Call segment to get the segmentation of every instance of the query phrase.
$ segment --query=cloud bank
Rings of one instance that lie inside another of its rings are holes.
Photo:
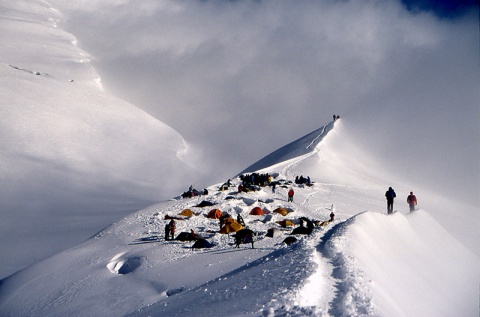
[[[379,159],[388,162],[392,171],[412,184],[421,183],[477,204],[479,183],[479,130],[478,7],[472,5],[463,15],[452,18],[439,17],[430,11],[409,10],[399,1],[305,1],[300,3],[291,1],[141,1],[119,0],[98,1],[84,0],[70,3],[54,0],[54,4],[66,15],[62,26],[78,38],[80,46],[95,57],[93,63],[107,90],[141,108],[181,133],[190,145],[203,154],[194,158],[201,167],[214,172],[202,185],[229,177],[281,146],[320,127],[336,113],[357,132],[357,142]]]

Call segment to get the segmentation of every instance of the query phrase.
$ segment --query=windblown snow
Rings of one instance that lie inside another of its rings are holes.
[[[96,73],[88,63],[90,56],[73,45],[75,37],[55,27],[60,13],[42,1],[1,1],[0,30],[10,40],[0,47],[2,82],[0,93],[1,118],[2,148],[1,190],[4,195],[1,208],[22,214],[26,210],[39,210],[39,216],[53,221],[68,237],[77,225],[91,229],[96,218],[83,214],[98,202],[101,208],[126,210],[131,197],[144,197],[143,203],[153,200],[158,192],[171,195],[163,201],[122,217],[85,241],[51,256],[54,250],[41,249],[46,258],[24,268],[0,281],[0,316],[365,316],[479,316],[479,258],[448,227],[439,224],[438,215],[455,215],[464,205],[438,197],[434,191],[397,181],[376,161],[350,141],[353,131],[346,117],[330,123],[321,118],[318,129],[272,153],[229,180],[198,189],[198,195],[192,195],[180,185],[194,181],[198,172],[186,159],[187,145],[178,133],[145,113],[103,91]],[[255,233],[253,248],[250,243],[235,245],[235,232],[221,233],[222,222],[206,217],[213,208],[236,221],[243,217],[244,225]],[[68,217],[48,212],[51,206],[39,206],[44,194],[66,206],[68,201],[88,197],[90,202]],[[15,244],[8,238],[28,234],[29,227],[22,228],[12,223],[29,217],[7,215],[2,226],[2,249]],[[387,215],[384,193],[392,185],[397,193],[394,214]],[[413,189],[419,201],[416,211],[410,212],[405,199]],[[173,218],[176,223],[175,239],[165,239],[165,226]],[[27,59],[16,51],[31,50],[32,45],[39,53],[37,60]],[[252,176],[264,179],[253,185],[249,185]],[[295,192],[292,203],[287,196],[290,188]],[[250,214],[255,207],[260,207],[261,215]],[[296,178],[310,179],[310,183],[295,182]],[[2,266],[14,265],[3,258]],[[179,236],[195,238],[184,242]],[[207,245],[196,245],[204,239]],[[192,215],[182,214],[188,209]]]

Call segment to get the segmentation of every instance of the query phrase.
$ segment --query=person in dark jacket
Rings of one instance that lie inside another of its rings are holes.
[[[237,216],[237,222],[244,227],[245,227],[245,223],[243,218],[239,213]]]
[[[410,208],[410,212],[413,212],[415,209],[416,204],[417,206],[417,199],[413,192],[410,192],[410,194],[407,198],[407,203],[408,203]]]
[[[171,219],[170,223],[169,221],[170,233],[172,239],[176,238],[175,237],[175,234],[176,224],[174,220],[175,219]]]
[[[165,240],[169,240],[171,230],[170,227],[169,223],[168,222],[165,226]]]
[[[396,196],[396,194],[392,187],[389,187],[388,191],[385,194],[385,196],[387,200],[387,214],[391,214],[393,211],[393,207],[394,199]]]

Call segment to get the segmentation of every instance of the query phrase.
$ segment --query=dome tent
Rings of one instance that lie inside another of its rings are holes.
[[[227,218],[225,219],[224,220],[224,225],[219,232],[219,233],[226,234],[233,232],[236,232],[242,229],[244,227],[232,218]]]
[[[189,209],[185,209],[178,215],[187,217],[191,217],[195,214]]]
[[[282,216],[286,216],[288,213],[288,212],[285,208],[281,207],[276,208],[273,212],[276,213],[278,213],[282,215]]]
[[[214,209],[210,210],[206,217],[212,219],[218,219],[222,216],[222,212],[218,209]]]
[[[264,214],[263,210],[259,207],[257,207],[259,206],[255,207],[250,211],[249,215],[253,215],[260,216],[264,215]]]

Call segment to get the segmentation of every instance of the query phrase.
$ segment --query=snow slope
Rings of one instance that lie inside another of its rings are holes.
[[[0,134],[2,138],[0,154],[0,211],[2,218],[0,226],[0,249],[3,256],[0,276],[6,276],[25,266],[82,241],[121,216],[172,196],[188,185],[184,181],[186,175],[193,180],[198,172],[188,163],[189,147],[176,131],[139,109],[103,91],[99,76],[90,64],[90,55],[76,47],[76,37],[56,27],[62,15],[43,0],[21,1],[0,1],[0,32],[3,36],[0,51]]]
[[[236,188],[240,181],[238,177],[232,179],[232,187],[223,191],[218,190],[221,184],[208,187],[209,195],[183,199],[177,198],[154,205],[123,218],[83,243],[29,267],[3,280],[0,285],[0,310],[4,316],[220,316],[226,315],[238,316],[476,316],[478,312],[478,258],[442,227],[423,208],[411,213],[400,202],[394,215],[385,215],[384,184],[372,182],[352,187],[348,166],[338,166],[352,155],[348,151],[331,153],[329,143],[348,148],[348,140],[338,136],[348,134],[348,127],[339,122],[310,153],[266,168],[279,183],[275,192],[268,186],[254,192],[238,193]],[[204,217],[214,207],[233,216],[242,215],[248,227],[258,232],[254,250],[243,244],[238,250],[232,245],[233,239],[227,235],[218,233],[218,221]],[[191,249],[192,242],[164,241],[163,234],[166,215],[177,216],[184,208],[189,208],[197,215],[177,221],[177,232],[188,232],[192,229],[214,245],[210,249]],[[311,235],[295,235],[297,242],[287,246],[282,241],[292,233],[292,228],[282,228],[276,222],[289,218],[298,225],[301,216],[322,221],[327,220],[332,210],[336,215],[335,221],[324,226],[316,226]],[[336,169],[337,182],[328,183],[312,177],[314,183],[311,187],[289,183],[297,173],[308,176],[321,169],[328,175],[335,175],[332,166]],[[334,155],[338,158],[336,164],[319,164],[319,158]],[[256,206],[261,207],[267,215],[254,217],[248,213]],[[294,203],[287,202],[286,192],[290,187],[295,189]],[[286,217],[271,212],[281,206],[291,211]],[[204,200],[212,202],[212,207],[194,207]],[[273,239],[264,234],[272,227],[277,229]],[[407,189],[395,188],[399,197],[406,195]]]
[[[333,122],[332,122],[316,130],[301,138],[286,145],[275,151],[243,170],[240,174],[257,171],[289,160],[312,152],[316,145],[326,136],[333,126]]]

